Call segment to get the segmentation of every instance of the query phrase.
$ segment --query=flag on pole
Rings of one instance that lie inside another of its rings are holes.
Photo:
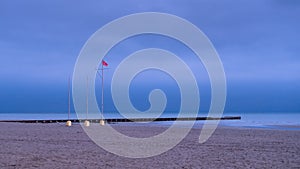
[[[108,66],[108,63],[103,60],[102,61],[102,65],[104,66]]]

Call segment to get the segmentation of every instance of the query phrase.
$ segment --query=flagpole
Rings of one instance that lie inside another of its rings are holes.
[[[84,124],[86,127],[90,126],[90,122],[88,120],[88,109],[89,111],[88,106],[89,106],[88,103],[88,98],[89,94],[88,96],[89,89],[89,85],[88,80],[89,80],[87,76],[87,82],[86,91],[87,89],[86,94],[86,119],[84,123]]]
[[[70,118],[70,94],[71,96],[70,87],[70,78],[69,76],[68,87],[68,121]]]
[[[88,92],[89,88],[88,84],[89,86],[88,79],[87,77],[87,81],[86,92],[86,121],[88,117],[88,94],[89,90]]]
[[[104,66],[107,66],[107,64],[103,59],[101,62],[101,85],[102,83],[101,88],[102,88],[101,92],[102,90],[101,95],[102,95],[101,104],[101,111],[103,112],[100,112],[101,119],[100,120],[100,125],[103,125],[101,126],[105,125],[104,116],[103,117],[104,111]],[[97,72],[98,74],[98,70],[99,70],[98,68]]]
[[[72,108],[70,106],[71,102],[70,104],[71,100],[70,102],[71,96],[71,86],[70,77],[69,75],[68,88],[68,121],[66,122],[66,126],[71,126],[72,124],[72,122],[70,120],[70,110],[71,112],[70,108]]]
[[[102,107],[101,120],[103,120],[104,106],[104,70],[103,63],[101,64],[102,66],[102,70],[101,68],[102,72]]]

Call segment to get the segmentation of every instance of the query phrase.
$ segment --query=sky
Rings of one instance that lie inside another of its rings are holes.
[[[266,0],[242,1],[226,0],[222,1],[212,0],[197,0],[185,1],[177,0],[151,1],[143,0],[111,1],[49,0],[44,1],[34,0],[21,1],[15,0],[0,0],[0,113],[40,113],[67,112],[68,77],[72,75],[77,58],[81,49],[90,36],[100,28],[113,20],[126,15],[142,12],[159,12],[172,14],[185,19],[192,23],[205,33],[215,47],[223,64],[227,83],[227,96],[225,112],[300,112],[300,50],[299,46],[300,34],[300,5],[299,1],[287,0]],[[197,80],[201,96],[200,111],[207,112],[210,104],[210,83],[205,69],[193,52],[181,43],[171,38],[155,35],[142,35],[129,38],[116,45],[105,58],[109,65],[109,69],[105,73],[105,101],[107,111],[116,111],[110,93],[110,84],[113,73],[117,66],[125,57],[138,50],[149,48],[161,48],[172,52],[181,57],[192,70]],[[133,105],[141,111],[149,109],[148,95],[151,90],[159,88],[165,92],[168,99],[166,111],[174,111],[179,108],[180,98],[180,93],[174,79],[157,70],[151,70],[140,73],[132,82],[130,88],[130,97]],[[100,101],[100,79],[96,78],[97,85],[96,90],[98,101]]]

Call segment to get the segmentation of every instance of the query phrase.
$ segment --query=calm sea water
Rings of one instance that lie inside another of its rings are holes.
[[[242,119],[241,120],[231,121],[221,121],[220,125],[233,126],[241,127],[260,128],[278,129],[295,130],[300,130],[300,112],[281,112],[267,113],[261,112],[263,113],[239,113]],[[234,113],[228,114],[230,113],[226,113],[224,114],[233,115],[238,115],[238,113]]]
[[[285,129],[291,130],[300,130],[300,112],[297,113],[283,112],[266,113],[262,112],[263,113],[224,113],[223,116],[241,116],[242,120],[232,120],[220,121],[220,125],[228,126],[241,127],[268,128]],[[0,120],[32,120],[65,119],[69,118],[67,113],[0,113]],[[124,118],[117,113],[106,113],[104,118]],[[167,112],[169,113],[165,113],[160,117],[175,117],[178,115],[173,113]],[[71,113],[70,119],[74,119],[77,118],[76,113]],[[89,118],[96,118],[98,115],[89,114]],[[199,116],[207,116],[207,114],[199,113]],[[196,123],[202,123],[205,121],[199,121]]]

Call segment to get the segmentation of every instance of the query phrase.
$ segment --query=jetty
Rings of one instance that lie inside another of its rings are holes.
[[[154,121],[154,122],[173,121],[191,121],[218,120],[241,120],[241,116],[226,116],[222,117],[198,117],[194,118],[190,117],[185,117],[179,118],[175,117],[157,118],[135,118],[131,119],[121,118],[114,118],[104,119],[106,123],[112,123],[131,122],[150,122]],[[64,123],[68,121],[70,121],[74,123],[80,123],[85,121],[88,120],[92,123],[99,123],[102,119],[55,119],[49,120],[51,119],[43,120],[39,119],[37,120],[0,120],[0,122],[8,122],[27,123]]]

